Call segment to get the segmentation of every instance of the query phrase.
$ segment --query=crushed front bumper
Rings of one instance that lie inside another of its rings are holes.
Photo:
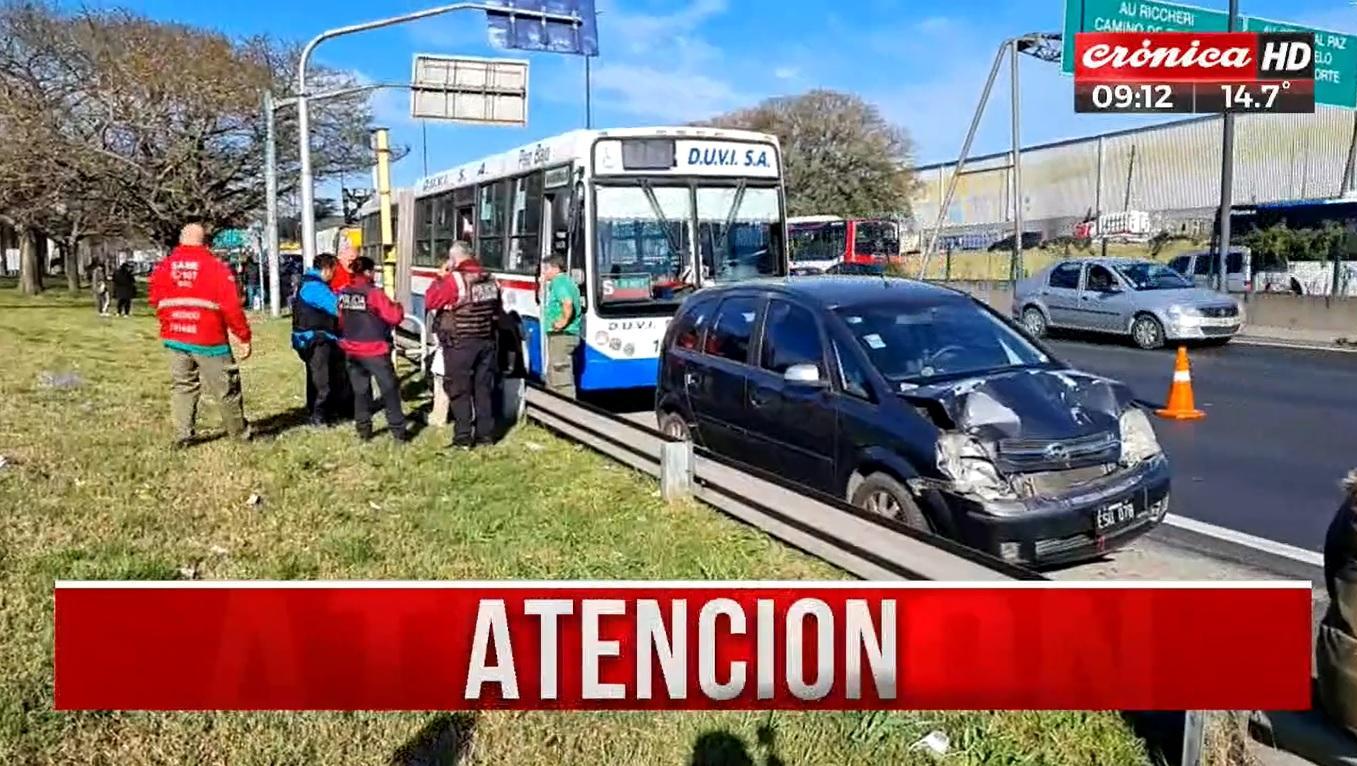
[[[985,501],[945,490],[938,492],[949,509],[964,543],[1013,563],[1031,566],[1053,565],[1097,558],[1130,542],[1159,524],[1168,510],[1170,491],[1170,473],[1167,461],[1162,455],[1134,467],[1079,486],[1059,496],[995,501]]]

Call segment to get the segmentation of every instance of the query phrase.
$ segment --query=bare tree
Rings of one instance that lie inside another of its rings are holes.
[[[813,90],[802,95],[770,99],[755,106],[716,117],[702,124],[709,126],[748,129],[777,135],[782,147],[790,214],[833,214],[847,216],[907,216],[916,182],[910,169],[914,146],[906,130],[887,121],[876,107],[856,95],[827,90]]]
[[[285,94],[297,59],[297,49],[263,38],[232,40],[210,31],[154,21],[129,12],[86,9],[68,12],[46,2],[9,0],[0,3],[0,133],[8,146],[0,147],[0,212],[18,228],[53,235],[68,264],[74,264],[80,240],[93,236],[142,235],[161,243],[172,243],[185,220],[199,220],[215,228],[244,227],[264,203],[262,94],[267,90]],[[328,101],[313,108],[312,147],[318,178],[371,166],[368,132],[372,114],[365,95]],[[295,120],[279,123],[279,171],[284,195],[294,190],[297,164]],[[324,89],[357,85],[354,77],[321,69],[316,73],[315,86]]]

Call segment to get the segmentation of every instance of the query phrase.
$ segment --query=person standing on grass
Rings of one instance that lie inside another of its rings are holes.
[[[566,271],[563,257],[553,255],[547,258],[542,265],[542,289],[544,294],[542,318],[543,328],[548,336],[546,383],[551,390],[571,398],[575,397],[574,357],[580,343],[582,298],[577,285]]]
[[[245,297],[247,306],[250,310],[257,311],[262,308],[261,294],[261,275],[258,262],[253,255],[247,255],[243,265],[243,276],[245,287]]]
[[[440,268],[441,278],[430,286],[426,294],[426,309],[438,312],[436,324],[444,368],[444,385],[454,422],[452,447],[466,449],[493,443],[494,417],[492,397],[498,372],[496,341],[499,317],[502,311],[499,287],[493,276],[482,268],[467,243],[459,241],[450,246],[449,258]]]
[[[338,297],[328,284],[338,266],[336,256],[327,253],[316,256],[314,268],[304,274],[292,308],[292,346],[304,363],[306,372],[307,411],[312,426],[325,427],[335,422],[351,407],[344,354],[339,347],[339,322]]]
[[[155,310],[160,324],[160,336],[169,354],[171,377],[171,408],[175,429],[175,447],[185,447],[193,442],[201,388],[204,384],[219,403],[225,429],[230,437],[248,441],[251,435],[245,418],[238,364],[230,344],[230,335],[240,342],[241,362],[251,356],[251,329],[240,302],[232,269],[206,248],[204,226],[194,223],[183,227],[178,246],[156,266],[150,278],[148,301]]]
[[[112,278],[114,298],[116,302],[116,314],[120,317],[130,317],[132,303],[136,294],[136,280],[131,262],[125,262],[115,270]]]
[[[96,258],[92,263],[90,272],[91,286],[97,311],[100,316],[108,316],[109,306],[108,273],[102,259]]]
[[[369,257],[359,257],[352,262],[350,284],[338,292],[340,346],[347,357],[347,368],[354,395],[355,424],[360,439],[367,441],[373,437],[372,416],[375,406],[372,395],[372,385],[375,378],[385,409],[389,429],[396,442],[409,442],[402,406],[399,384],[392,359],[392,330],[404,320],[403,306],[389,299],[383,290],[373,283],[375,264]]]
[[[330,286],[336,293],[348,286],[352,279],[352,271],[354,262],[358,256],[357,250],[347,237],[342,237],[337,255],[338,265],[330,281]]]

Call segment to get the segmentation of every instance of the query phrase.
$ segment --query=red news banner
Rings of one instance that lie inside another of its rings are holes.
[[[931,583],[464,583],[58,582],[55,593],[55,696],[57,710],[125,710],[802,709],[1308,709],[1310,702],[1311,605],[1309,583],[1210,584],[1054,583],[951,584]]]

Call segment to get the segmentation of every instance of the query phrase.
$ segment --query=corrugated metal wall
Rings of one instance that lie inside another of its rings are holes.
[[[1101,176],[1101,211],[1143,210],[1162,214],[1209,208],[1218,205],[1220,180],[1221,118],[1213,117],[1023,149],[1024,217],[1035,228],[1066,227],[1098,209],[1098,187]],[[1242,115],[1236,120],[1234,195],[1237,204],[1338,196],[1354,127],[1354,112],[1322,107],[1313,115]],[[1012,217],[1009,157],[1006,153],[969,160],[944,223],[946,229],[1001,225]],[[931,229],[955,163],[917,168],[923,185],[913,205],[917,225]],[[1102,145],[1102,167],[1099,173],[1099,141]]]

